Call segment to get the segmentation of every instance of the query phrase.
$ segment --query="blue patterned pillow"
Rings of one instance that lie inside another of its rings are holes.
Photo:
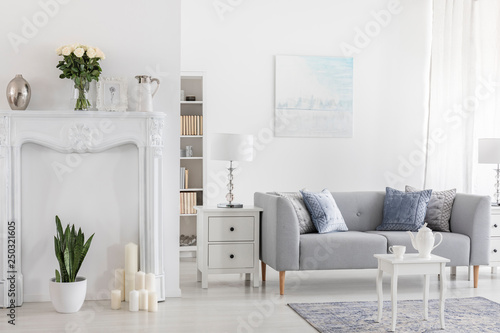
[[[330,192],[326,188],[322,192],[318,193],[309,192],[304,190],[300,191],[303,197],[304,202],[311,216],[312,221],[319,233],[327,233],[333,231],[347,231],[348,229],[335,201]]]
[[[407,193],[386,187],[386,194],[384,202],[383,219],[382,224],[377,227],[376,230],[387,231],[416,231],[423,226],[428,203],[432,194],[432,190],[425,190],[417,192]]]

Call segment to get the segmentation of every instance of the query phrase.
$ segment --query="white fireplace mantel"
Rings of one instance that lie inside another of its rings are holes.
[[[21,180],[21,147],[27,143],[34,143],[62,153],[89,153],[96,154],[121,145],[132,144],[137,147],[139,159],[139,194],[139,214],[138,219],[140,263],[140,270],[156,274],[159,300],[165,300],[165,285],[163,251],[162,194],[162,168],[163,135],[165,114],[156,112],[145,113],[141,112],[119,112],[35,111],[0,111],[0,214],[1,218],[0,237],[0,307],[8,306],[13,299],[18,307],[23,303],[22,247],[21,230],[23,226]],[[11,296],[14,289],[15,297]]]

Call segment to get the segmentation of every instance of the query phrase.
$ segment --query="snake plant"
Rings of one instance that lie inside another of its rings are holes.
[[[60,219],[57,215],[55,218],[57,234],[54,238],[54,244],[56,257],[59,263],[60,272],[56,268],[55,272],[56,276],[56,282],[75,282],[76,277],[91,244],[94,234],[85,242],[85,237],[80,227],[77,234],[74,225],[70,227],[69,223],[63,233]]]

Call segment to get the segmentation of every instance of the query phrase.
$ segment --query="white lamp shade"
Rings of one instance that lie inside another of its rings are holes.
[[[211,154],[210,157],[214,160],[237,161],[253,161],[253,135],[231,134],[212,134]]]
[[[485,164],[500,164],[500,138],[485,138],[483,139],[479,139],[478,152],[478,162]]]

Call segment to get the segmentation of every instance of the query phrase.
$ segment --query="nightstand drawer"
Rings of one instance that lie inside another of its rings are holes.
[[[491,215],[491,225],[492,227],[491,232],[491,236],[500,236],[500,215]]]
[[[210,217],[208,220],[208,242],[222,242],[245,241],[254,241],[254,231],[255,225],[254,218],[250,216],[246,216],[244,217]]]
[[[250,268],[254,266],[254,244],[213,244],[208,246],[208,268]]]
[[[496,240],[496,239],[490,241],[491,252],[490,255],[490,261],[493,261],[500,262],[500,240]]]

